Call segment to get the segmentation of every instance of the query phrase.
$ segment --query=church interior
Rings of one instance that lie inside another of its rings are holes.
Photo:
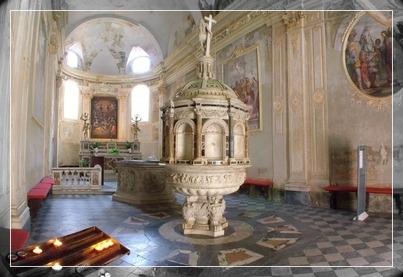
[[[0,61],[7,65],[1,71],[4,129],[10,131],[0,135],[4,155],[1,159],[0,228],[2,235],[11,233],[10,240],[1,243],[2,259],[12,276],[229,276],[235,273],[241,276],[395,276],[402,273],[403,257],[400,193],[403,189],[403,141],[401,109],[403,90],[403,20],[401,4],[389,0],[390,6],[376,6],[376,1],[278,1],[282,4],[259,6],[258,1],[171,1],[175,8],[140,6],[123,9],[118,1],[110,1],[96,11],[77,0],[28,2],[10,1],[1,7],[2,39]],[[106,240],[109,244],[97,249]]]

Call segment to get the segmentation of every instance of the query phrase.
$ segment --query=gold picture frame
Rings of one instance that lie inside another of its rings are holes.
[[[230,57],[223,62],[222,67],[222,79],[224,83],[231,87],[241,101],[251,107],[249,122],[249,131],[262,131],[262,123],[261,96],[262,92],[261,87],[260,68],[259,64],[260,58],[260,45],[254,45],[246,49],[241,45],[235,48],[235,49]]]
[[[358,102],[365,101],[368,105],[373,106],[379,109],[385,109],[391,106],[391,102],[393,88],[392,69],[393,59],[392,50],[393,46],[392,23],[392,18],[388,16],[388,10],[381,14],[368,11],[360,11],[355,14],[348,24],[342,38],[343,48],[342,62],[344,71],[352,92],[351,100]]]

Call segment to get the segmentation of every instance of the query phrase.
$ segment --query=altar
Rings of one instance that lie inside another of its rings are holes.
[[[79,156],[80,160],[89,160],[92,167],[97,163],[93,161],[98,161],[102,168],[104,173],[116,173],[116,166],[119,161],[126,160],[138,160],[142,159],[142,155],[140,149],[140,142],[136,140],[132,142],[116,141],[100,141],[102,142],[94,141],[84,140],[80,142],[80,149]]]
[[[117,189],[112,198],[115,201],[137,205],[150,205],[171,203],[175,201],[175,197],[172,187],[165,182],[165,169],[164,164],[159,163],[159,161],[137,160],[125,160],[117,162],[117,166],[118,176]]]

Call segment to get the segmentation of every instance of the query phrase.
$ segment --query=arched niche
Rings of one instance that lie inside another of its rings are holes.
[[[245,156],[245,125],[239,122],[234,125],[234,157],[237,158],[244,158]]]
[[[203,125],[202,132],[202,155],[209,161],[222,161],[226,160],[228,147],[228,134],[229,132],[227,123],[221,119],[210,119]]]
[[[193,160],[194,154],[194,134],[195,126],[194,122],[189,119],[181,119],[176,123],[174,127],[175,141],[175,161],[188,161]]]

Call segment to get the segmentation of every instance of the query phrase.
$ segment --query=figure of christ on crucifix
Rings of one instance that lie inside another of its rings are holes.
[[[205,55],[206,56],[210,56],[210,45],[211,39],[213,35],[212,30],[211,32],[213,22],[214,23],[216,23],[216,21],[212,19],[212,15],[210,13],[209,17],[205,17],[200,19],[199,26],[199,40],[202,52],[203,51]],[[208,22],[204,21],[207,20]]]

